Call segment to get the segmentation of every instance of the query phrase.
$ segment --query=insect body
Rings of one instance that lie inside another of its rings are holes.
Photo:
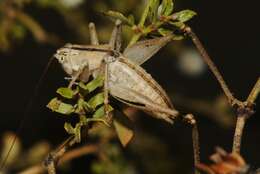
[[[79,79],[86,82],[91,74],[95,77],[98,73],[104,73],[105,77],[104,87],[104,91],[110,94],[114,97],[130,106],[138,108],[148,112],[155,117],[166,121],[172,123],[172,119],[178,115],[178,111],[175,110],[167,95],[160,85],[142,68],[138,66],[148,59],[153,55],[172,38],[169,36],[139,42],[126,49],[124,53],[119,52],[121,43],[120,42],[120,25],[117,24],[112,34],[112,36],[108,45],[78,45],[68,44],[58,50],[55,56],[61,64],[66,73],[75,79]],[[107,104],[105,100],[103,104]],[[106,94],[105,99],[106,101]]]

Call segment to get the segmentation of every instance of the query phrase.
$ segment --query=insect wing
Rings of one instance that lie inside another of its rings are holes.
[[[145,41],[140,41],[136,43],[131,46],[126,48],[123,53],[123,55],[133,62],[134,64],[139,65],[143,64],[146,61],[159,51],[159,50],[169,42],[170,42],[173,36],[172,35],[168,35],[163,37],[153,39],[143,40]]]
[[[153,116],[160,119],[162,119],[171,122],[168,120],[178,115],[177,111],[171,113],[166,111],[167,112],[161,111],[154,111],[161,108],[165,108],[170,110],[174,110],[173,106],[164,90],[161,87],[145,70],[125,58],[119,58],[117,61],[110,63],[108,68],[109,74],[109,84],[108,86],[110,94],[116,98],[123,100],[126,103],[132,103],[133,107],[133,103],[139,104],[139,108],[144,109],[142,110],[150,111]],[[155,106],[160,106],[159,108]]]

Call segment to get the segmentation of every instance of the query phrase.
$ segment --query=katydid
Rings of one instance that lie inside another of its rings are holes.
[[[158,51],[162,47],[171,40],[172,36],[170,35],[164,37],[142,41],[138,42],[130,47],[126,48],[123,53],[120,52],[121,46],[121,22],[117,20],[109,42],[109,44],[99,45],[97,36],[93,22],[90,25],[91,45],[85,45],[67,44],[63,47],[57,50],[57,53],[53,56],[58,59],[66,73],[70,75],[74,81],[78,79],[82,81],[87,81],[90,75],[96,76],[101,73],[105,76],[104,87],[105,97],[104,101],[105,107],[108,103],[108,94],[111,94],[112,96],[130,106],[138,108],[148,112],[156,118],[162,119],[168,122],[173,123],[172,119],[178,115],[178,111],[174,109],[174,108],[166,93],[158,83],[142,68],[139,65],[146,61]]]

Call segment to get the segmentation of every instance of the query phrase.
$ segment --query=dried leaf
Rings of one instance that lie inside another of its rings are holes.
[[[124,147],[130,142],[134,135],[132,122],[122,113],[120,112],[116,112],[114,116],[113,124],[115,128],[116,132],[121,143]]]
[[[216,153],[211,156],[211,160],[215,163],[209,165],[203,164],[201,163],[196,166],[197,168],[206,173],[211,174],[238,174],[246,172],[248,170],[248,166],[245,161],[239,154],[235,153],[229,153],[231,154],[226,153],[223,149],[219,148],[217,148],[216,151]]]

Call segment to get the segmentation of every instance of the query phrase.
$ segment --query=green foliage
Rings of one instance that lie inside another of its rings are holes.
[[[76,142],[81,142],[81,132],[82,128],[87,127],[90,122],[101,122],[107,126],[111,126],[107,122],[105,115],[104,96],[103,92],[96,93],[96,90],[101,87],[103,87],[104,81],[104,76],[99,76],[87,83],[86,84],[82,82],[78,83],[74,89],[63,87],[57,89],[56,93],[60,95],[62,99],[54,98],[48,103],[47,107],[53,111],[65,115],[69,115],[73,114],[78,116],[79,120],[74,127],[71,123],[65,121],[64,128],[69,135],[74,135]],[[117,133],[121,143],[125,146],[131,139],[133,135],[133,131],[129,127],[130,124],[123,119],[116,118],[114,122],[115,129]],[[113,107],[108,104],[108,110],[109,112],[113,111]],[[90,99],[88,97],[94,95]]]
[[[133,26],[135,21],[134,18],[134,16],[132,15],[127,16],[129,17],[124,16],[122,13],[115,11],[109,10],[108,12],[104,12],[104,14],[111,17],[116,19],[120,19],[123,23],[129,25],[129,26]]]
[[[47,107],[53,111],[60,113],[60,114],[69,115],[74,112],[74,107],[70,104],[65,103],[60,100],[56,98],[54,98],[48,103]]]
[[[55,91],[63,97],[68,99],[72,99],[74,97],[75,93],[74,91],[69,88],[62,87],[56,90],[58,91]]]
[[[85,84],[82,82],[79,83],[79,87],[84,90],[84,93],[89,93],[102,86],[103,86],[104,78],[103,76],[98,76],[98,77],[89,82],[90,83]]]
[[[178,30],[182,30],[185,25],[185,23],[195,16],[197,14],[193,11],[189,10],[185,10],[178,12],[174,12],[174,4],[172,0],[163,0],[160,4],[160,0],[148,0],[146,7],[143,12],[138,24],[136,24],[129,20],[129,19],[119,12],[113,11],[109,11],[103,14],[109,15],[108,16],[122,20],[125,24],[130,25],[134,33],[130,42],[129,41],[129,46],[135,43],[142,37],[149,35],[157,36],[160,35],[164,36],[168,34],[174,35],[173,40],[179,40],[183,39],[183,36],[175,33]]]
[[[102,106],[96,110],[94,114],[93,113],[93,118],[99,119],[100,118],[104,117],[105,114],[104,105]],[[108,109],[109,112],[113,110],[113,109],[110,105]]]
[[[100,93],[99,93],[93,97],[88,101],[88,105],[89,104],[91,108],[96,109],[96,107],[104,103],[104,93],[102,92]]]
[[[158,9],[158,16],[166,16],[170,15],[173,11],[174,7],[174,4],[172,0],[163,0],[161,4]]]
[[[184,10],[179,12],[178,12],[174,14],[174,15],[178,21],[183,23],[188,21],[196,15],[196,12],[195,12],[191,10]]]

